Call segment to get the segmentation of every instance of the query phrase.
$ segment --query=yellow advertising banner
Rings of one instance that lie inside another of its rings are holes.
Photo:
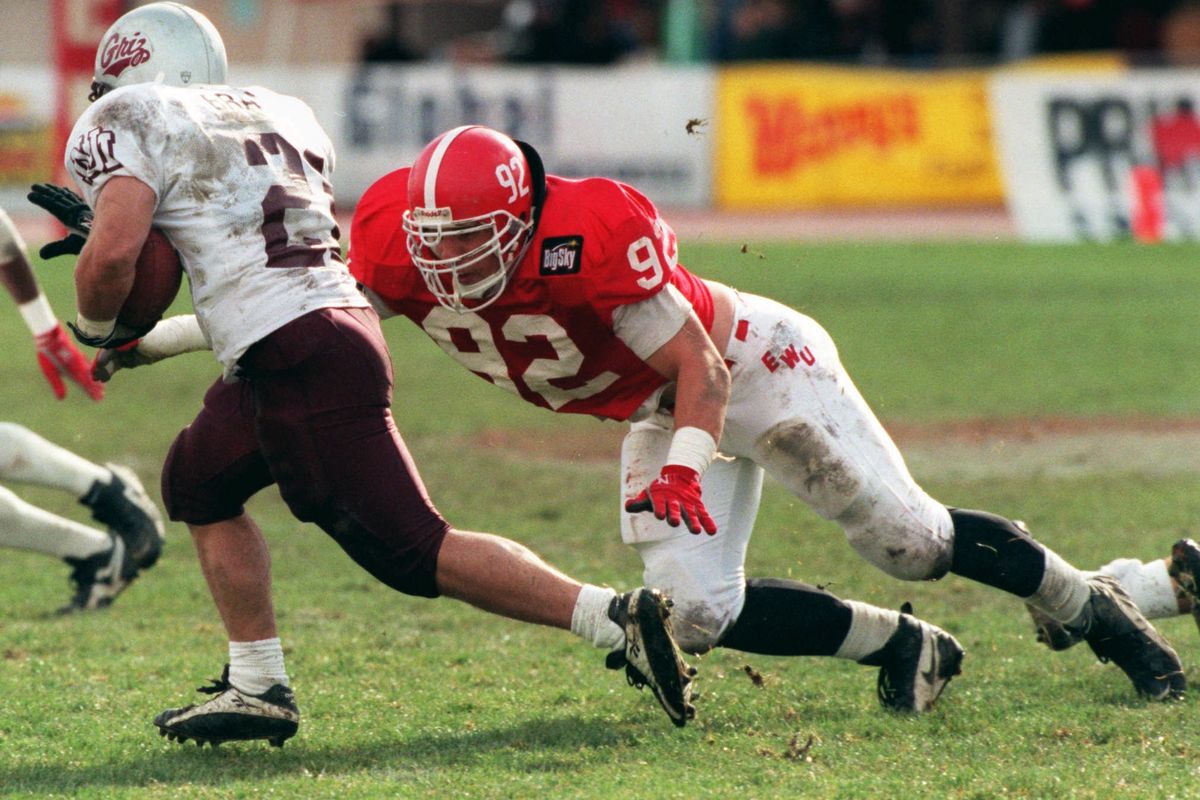
[[[839,206],[968,205],[1002,203],[1003,190],[993,149],[985,71],[910,72],[848,68],[764,64],[722,69],[717,77],[715,185],[717,204],[723,208],[806,208]]]
[[[31,113],[28,97],[0,90],[0,185],[9,184],[23,188],[34,182],[48,180],[53,174],[53,162],[52,131],[48,121],[36,119]]]

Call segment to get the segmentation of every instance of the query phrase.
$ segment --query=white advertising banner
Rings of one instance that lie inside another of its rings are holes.
[[[1200,71],[1146,71],[1110,76],[1043,73],[999,73],[990,83],[991,108],[1007,202],[1019,234],[1026,239],[1046,241],[1110,240],[1124,238],[1148,226],[1166,239],[1200,239]]]
[[[61,153],[55,153],[53,144],[54,76],[49,69],[6,65],[0,71],[0,207],[17,216],[36,210],[26,201],[30,183],[52,180],[56,163],[61,160]]]
[[[489,67],[473,68],[450,65],[406,66],[232,70],[231,81],[241,85],[262,84],[307,100],[334,141],[338,157],[334,183],[339,202],[349,205],[379,176],[413,161],[424,144],[443,130],[474,122],[498,128],[537,147],[549,172],[567,176],[607,176],[631,183],[664,207],[706,207],[711,201],[711,157],[714,72],[706,68],[668,68],[650,65],[600,69]]]

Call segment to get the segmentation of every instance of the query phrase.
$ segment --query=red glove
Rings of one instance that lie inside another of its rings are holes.
[[[691,533],[698,534],[703,530],[710,535],[717,533],[717,526],[703,505],[698,472],[688,467],[669,464],[663,467],[659,477],[634,498],[626,502],[625,511],[632,513],[651,510],[658,519],[667,521],[670,526],[677,527],[683,521]]]
[[[66,387],[62,376],[64,375],[76,383],[94,400],[98,401],[102,399],[105,387],[92,379],[90,364],[66,334],[60,323],[50,330],[35,337],[39,365],[57,398],[61,400],[66,396]]]

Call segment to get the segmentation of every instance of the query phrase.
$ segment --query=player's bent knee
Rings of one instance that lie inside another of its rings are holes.
[[[681,534],[686,537],[636,545],[644,564],[643,584],[663,591],[673,602],[671,621],[674,634],[681,649],[693,654],[701,654],[713,648],[737,618],[745,604],[746,590],[745,576],[739,559],[724,558],[712,544],[721,537],[698,539],[690,534]]]
[[[732,603],[721,603],[702,600],[693,600],[671,596],[674,603],[671,619],[674,636],[680,648],[689,654],[700,655],[712,650],[736,619],[739,609]]]
[[[952,561],[952,548],[950,542],[925,535],[920,531],[914,531],[903,526],[885,523],[880,525],[869,525],[846,531],[849,544],[865,559],[892,577],[907,581],[934,580],[941,578],[949,571]]]
[[[436,581],[437,555],[450,528],[444,520],[434,515],[420,522],[412,521],[404,531],[388,531],[381,534],[371,529],[354,514],[334,511],[319,515],[315,521],[357,564],[381,582],[401,593],[424,597],[436,597],[440,594]]]

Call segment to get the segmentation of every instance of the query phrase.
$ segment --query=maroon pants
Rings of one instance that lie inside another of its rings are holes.
[[[437,555],[449,527],[433,505],[390,414],[392,375],[388,351],[375,312],[364,308],[316,310],[293,321],[253,345],[238,362],[244,379],[237,384],[213,383],[197,418],[175,439],[163,469],[162,494],[170,519],[196,525],[210,524],[241,515],[246,501],[261,488],[274,483],[297,519],[318,524],[362,567],[387,585],[406,593],[432,597],[438,595],[435,579]]]

